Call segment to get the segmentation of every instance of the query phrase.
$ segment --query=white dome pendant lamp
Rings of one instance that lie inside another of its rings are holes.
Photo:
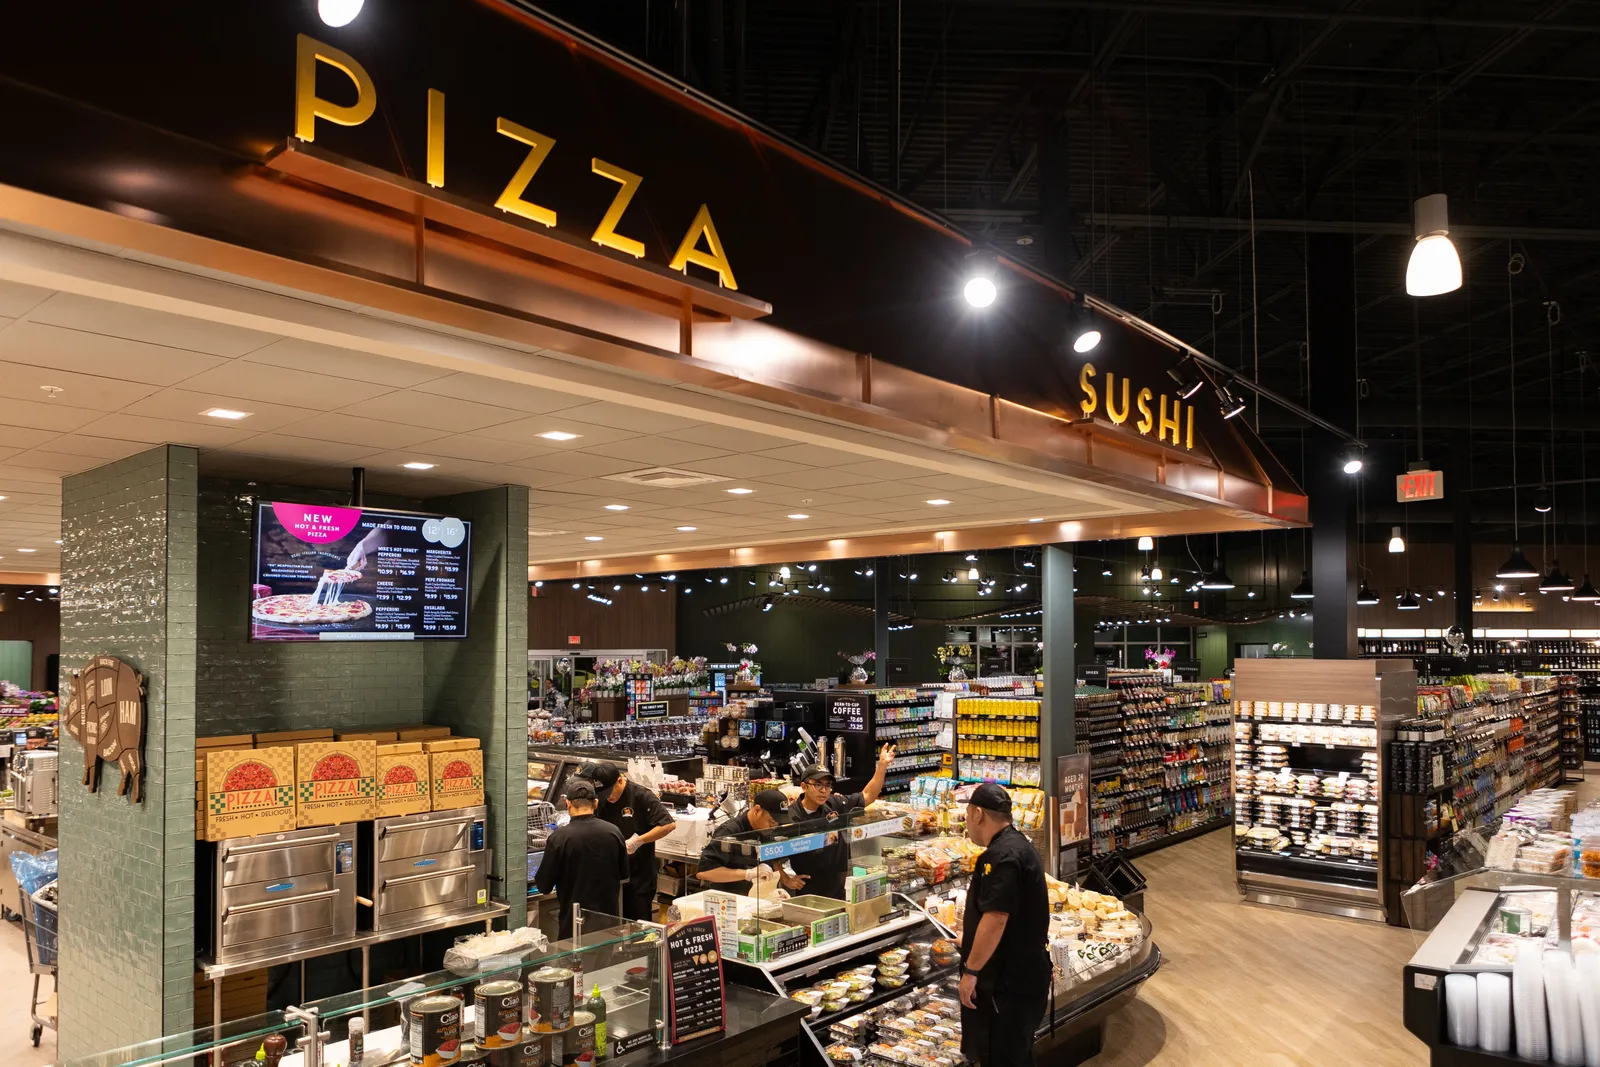
[[[1449,236],[1448,195],[1440,193],[1421,197],[1414,202],[1413,230],[1416,242],[1411,251],[1406,273],[1406,290],[1409,295],[1419,297],[1439,295],[1455,291],[1462,286],[1462,266],[1457,250]]]

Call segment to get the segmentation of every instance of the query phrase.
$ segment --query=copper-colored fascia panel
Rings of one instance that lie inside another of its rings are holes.
[[[648,261],[628,261],[561,231],[537,227],[504,212],[492,213],[471,201],[315,147],[291,138],[264,161],[270,169],[411,215],[422,214],[426,219],[561,263],[590,276],[605,279],[617,287],[656,296],[670,316],[687,300],[693,307],[722,317],[752,319],[769,315],[773,308],[766,302],[728,290],[710,286]]]
[[[47,572],[20,572],[0,571],[0,584],[9,585],[25,585],[60,586],[60,574]]]
[[[1303,523],[1305,513],[1280,505],[1275,515],[1262,510],[1266,487],[1203,478],[1173,479],[1172,471],[1187,461],[1174,458],[1167,462],[1168,484],[1162,487],[1147,477],[1129,477],[1100,467],[1101,460],[1115,455],[1122,443],[1108,438],[1087,451],[1081,442],[1065,443],[1074,434],[1097,434],[1040,411],[1028,420],[1035,432],[1052,423],[1061,429],[1023,442],[993,437],[985,394],[873,361],[874,400],[886,379],[900,379],[899,396],[914,408],[899,412],[834,394],[833,390],[862,381],[853,356],[840,350],[841,369],[825,396],[743,372],[735,376],[716,364],[607,337],[504,307],[486,305],[463,294],[430,289],[399,279],[343,269],[337,264],[301,262],[14,188],[0,185],[0,216],[20,223],[333,298],[395,314],[576,357],[582,361],[631,371],[658,380],[743,397],[784,410],[809,414],[908,440],[1137,493],[1166,497],[1191,507],[1241,509],[1241,526]],[[949,415],[965,411],[976,424],[959,431],[919,421],[924,407]],[[338,203],[337,209],[355,216],[370,215],[352,203]],[[1229,489],[1245,490],[1237,501],[1217,494]],[[999,419],[1002,430],[1018,420]]]
[[[789,542],[782,544],[682,551],[529,565],[529,580],[554,580],[649,572],[653,573],[780,564],[804,560],[849,559],[1012,548],[1066,542],[1214,533],[1276,528],[1285,524],[1237,510],[1199,510],[1191,511],[1038,523],[1009,524],[949,531],[916,531],[899,534]]]

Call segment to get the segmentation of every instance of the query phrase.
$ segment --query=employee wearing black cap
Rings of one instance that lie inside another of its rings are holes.
[[[617,828],[595,817],[596,795],[592,782],[576,776],[567,783],[564,790],[571,821],[551,833],[535,878],[535,886],[542,894],[556,889],[559,906],[559,939],[566,939],[572,936],[572,904],[607,915],[617,915],[624,884],[628,876],[628,855],[624,840]]]
[[[751,875],[769,874],[770,868],[759,862],[753,848],[748,851],[725,839],[739,838],[749,843],[760,835],[755,832],[771,830],[786,821],[785,798],[779,790],[769,789],[756,793],[743,813],[724,822],[715,829],[700,858],[697,875],[701,881],[712,884],[717,890],[747,896],[753,885]],[[791,888],[798,888],[801,883],[786,874],[782,880]]]
[[[630,919],[653,921],[658,868],[654,842],[669,835],[676,823],[655,793],[629,780],[614,763],[586,764],[580,772],[580,776],[594,783],[599,800],[596,814],[602,820],[616,827],[623,836],[629,855],[629,884],[624,896],[622,916]]]
[[[895,757],[895,747],[889,743],[880,751],[873,776],[858,794],[836,794],[833,789],[834,779],[823,767],[815,767],[802,777],[802,794],[790,807],[788,816],[797,829],[805,833],[829,832],[835,833],[849,827],[849,813],[870,806],[882,792],[888,767]],[[850,847],[845,837],[836,837],[822,849],[792,856],[790,863],[804,885],[805,893],[843,900],[846,878],[850,870]]]
[[[1033,1064],[1033,1038],[1047,1006],[1053,972],[1047,949],[1048,893],[1040,858],[1028,839],[1013,825],[1011,798],[1001,786],[988,782],[974,789],[967,808],[966,835],[985,850],[976,861],[967,892],[962,935],[963,969],[958,991],[962,1008],[962,1052],[983,1067],[1026,1067]]]

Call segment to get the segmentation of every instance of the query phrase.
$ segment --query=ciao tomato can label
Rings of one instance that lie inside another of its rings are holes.
[[[296,745],[298,800],[297,823],[302,827],[334,824],[378,818],[377,742],[368,740],[342,741],[307,741]]]
[[[428,996],[411,1001],[407,1008],[410,1020],[409,1029],[410,1059],[411,1067],[450,1067],[460,1061],[462,1049],[462,1000],[451,996]]]
[[[519,1041],[522,1031],[523,1005],[523,985],[517,980],[500,980],[480,983],[474,993],[477,1044],[486,1050],[514,1045]]]
[[[564,1031],[571,1027],[574,1008],[574,971],[565,968],[547,967],[534,972],[528,977],[529,1019],[532,1030],[544,1032]]]

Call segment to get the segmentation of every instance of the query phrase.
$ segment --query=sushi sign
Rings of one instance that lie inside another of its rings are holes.
[[[1444,496],[1443,472],[1432,470],[1413,470],[1396,476],[1397,494],[1397,501],[1402,503],[1418,501],[1439,500]]]

